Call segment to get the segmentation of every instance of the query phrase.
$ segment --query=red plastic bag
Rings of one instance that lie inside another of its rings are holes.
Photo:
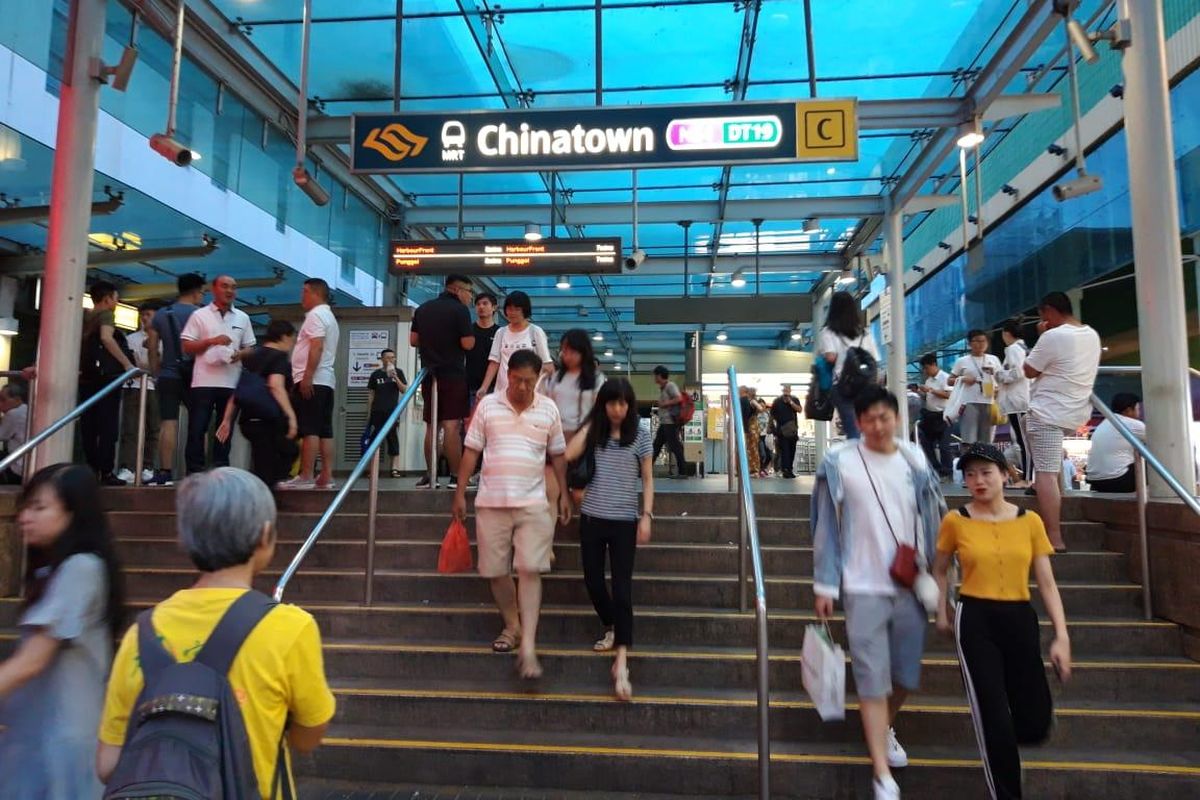
[[[469,571],[473,568],[472,555],[465,525],[457,518],[452,520],[447,530],[441,545],[438,562],[438,573],[457,573]]]

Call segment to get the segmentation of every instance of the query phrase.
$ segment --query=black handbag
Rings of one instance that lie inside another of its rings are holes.
[[[596,466],[594,448],[588,447],[580,458],[568,465],[567,483],[570,490],[585,490],[594,477]]]

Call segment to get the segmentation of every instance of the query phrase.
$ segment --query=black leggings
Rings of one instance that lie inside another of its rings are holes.
[[[1002,601],[984,600],[963,596],[958,605],[955,625],[960,663],[987,782],[993,800],[1010,800],[1021,797],[1021,766],[1018,745],[1042,744],[1049,736],[1053,715],[1052,699],[1041,654],[1037,615],[1029,601]]]
[[[1021,460],[1020,469],[1022,476],[1025,480],[1033,480],[1034,476],[1032,465],[1032,457],[1026,436],[1025,423],[1026,413],[1009,413],[1008,420],[1013,438],[1021,452]]]
[[[638,521],[634,520],[613,520],[594,517],[583,514],[580,523],[581,555],[586,588],[597,613],[605,626],[614,628],[614,642],[616,646],[632,646],[633,623],[632,578],[635,556]],[[605,580],[605,559],[606,549],[611,563],[612,590],[611,597]]]

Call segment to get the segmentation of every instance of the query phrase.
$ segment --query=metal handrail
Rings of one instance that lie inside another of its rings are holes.
[[[759,797],[763,800],[770,800],[769,668],[768,651],[768,624],[766,590],[756,512],[754,503],[742,415],[736,406],[739,395],[736,367],[728,367],[729,405],[729,423],[726,427],[727,433],[733,440],[732,449],[736,452],[739,483],[739,514],[741,525],[739,595],[743,600],[743,611],[746,585],[745,555],[748,548],[752,563],[755,597],[758,728]]]
[[[33,450],[53,435],[89,410],[103,398],[112,392],[119,389],[129,380],[139,375],[146,375],[145,371],[137,367],[132,367],[74,409],[36,435],[29,439],[22,445],[0,460],[0,472],[5,469],[21,457]]]
[[[379,455],[381,446],[412,400],[427,375],[427,369],[421,369],[410,383],[394,410],[375,435],[370,444],[338,492],[280,578],[273,592],[275,601],[281,601],[288,584],[309,552],[343,503],[364,470],[370,465],[371,470],[368,500],[368,520],[366,562],[366,582],[364,592],[364,605],[370,605],[372,601],[378,493]]]

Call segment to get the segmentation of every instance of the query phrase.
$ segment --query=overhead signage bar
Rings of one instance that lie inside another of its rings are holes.
[[[800,101],[526,110],[358,114],[352,115],[352,170],[361,173],[411,173],[556,170],[854,160],[858,158],[857,103],[856,99]]]
[[[470,276],[480,276],[497,274],[542,276],[546,275],[616,273],[621,271],[621,241],[619,237],[602,238],[547,239],[538,241],[514,240],[397,240],[392,242],[390,271],[397,275],[443,275],[458,273]]]

